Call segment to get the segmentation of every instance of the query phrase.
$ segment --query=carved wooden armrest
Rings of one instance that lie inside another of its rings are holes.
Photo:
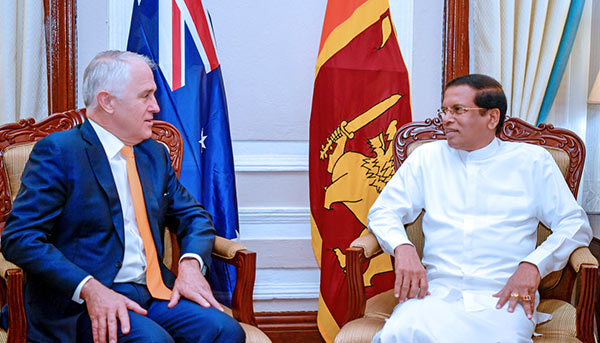
[[[248,250],[242,244],[217,236],[213,248],[213,257],[219,260],[232,265],[236,267],[237,275],[236,283],[232,298],[232,307],[233,317],[238,321],[252,325],[257,327],[253,306],[253,291],[255,279],[256,261],[256,253]]]
[[[2,278],[0,282],[0,297],[1,307],[8,303],[9,325],[10,329],[7,342],[14,343],[25,343],[26,339],[26,332],[27,328],[23,297],[23,285],[24,275],[22,270],[14,264],[6,260],[2,254],[0,254],[0,274]]]
[[[350,247],[346,249],[346,276],[348,291],[348,306],[344,323],[364,316],[366,305],[366,297],[363,278],[364,269],[363,266],[368,260],[382,253],[382,249],[373,233],[370,232],[356,239],[350,243]]]
[[[7,302],[8,272],[9,270],[14,275],[17,271],[21,271],[19,267],[12,263],[6,260],[0,252],[0,276],[2,279],[0,282],[0,307],[4,306]],[[21,273],[22,276],[22,271]]]
[[[350,247],[355,248],[362,248],[363,252],[365,258],[369,259],[383,252],[376,238],[373,233],[369,232],[364,235],[359,237],[352,242],[351,241]]]
[[[575,250],[571,255],[569,260],[569,264],[573,270],[577,273],[579,281],[578,286],[576,291],[578,295],[576,307],[576,324],[577,338],[585,343],[590,342],[595,342],[594,333],[594,305],[596,301],[596,291],[598,275],[598,262],[591,252],[588,247],[582,247]]]
[[[598,267],[598,262],[591,252],[588,247],[580,247],[574,251],[571,255],[569,259],[569,263],[575,272],[579,272],[582,266],[585,264]]]
[[[22,270],[19,267],[11,262],[7,261],[1,253],[0,254],[0,274],[2,278],[6,279],[7,270],[8,271],[13,269]]]
[[[216,235],[212,254],[222,259],[227,260],[231,260],[235,258],[237,252],[242,250],[246,250],[246,247],[240,243],[229,240]]]

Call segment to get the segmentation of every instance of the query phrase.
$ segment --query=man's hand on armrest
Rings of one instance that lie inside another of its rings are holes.
[[[126,297],[108,288],[92,277],[84,285],[81,291],[81,298],[85,301],[91,322],[94,341],[94,343],[106,343],[107,333],[109,343],[117,343],[118,331],[117,318],[121,325],[121,331],[125,334],[129,333],[130,329],[128,310],[130,310],[141,315],[146,315],[148,312],[137,303]]]
[[[535,308],[535,296],[541,280],[540,273],[536,265],[529,262],[521,262],[515,273],[511,276],[502,290],[492,296],[500,298],[497,304],[498,309],[502,308],[507,301],[509,301],[508,312],[513,312],[517,304],[521,301],[526,315],[530,319],[532,318]]]
[[[182,296],[197,303],[202,306],[207,308],[212,306],[221,311],[225,311],[223,308],[214,297],[209,284],[201,273],[199,261],[191,257],[181,259],[179,264],[178,275],[173,288],[173,292],[167,308],[172,308],[176,306]]]
[[[401,244],[394,249],[395,267],[395,278],[394,295],[401,302],[415,297],[422,298],[429,294],[428,289],[428,284],[426,271],[422,264],[415,247],[409,244]]]

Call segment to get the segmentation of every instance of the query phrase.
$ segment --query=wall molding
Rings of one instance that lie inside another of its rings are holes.
[[[288,155],[239,155],[234,157],[235,171],[238,172],[308,172],[308,156]]]
[[[239,210],[239,216],[240,232],[242,240],[265,239],[296,239],[301,238],[306,239],[310,239],[310,209],[303,207],[265,207],[247,208],[241,207]]]
[[[308,172],[308,141],[233,141],[234,162],[236,172]]]
[[[310,224],[310,208],[306,207],[241,207],[238,212],[240,225],[247,224]]]
[[[281,236],[283,230],[277,230],[273,233],[273,227],[284,227],[288,229],[283,232],[288,233],[297,231],[296,227],[305,227],[308,232],[310,225],[310,209],[306,207],[243,207],[239,209],[239,220],[241,228],[242,243],[249,243],[248,239],[252,240],[258,237],[264,237],[265,239],[282,240],[290,240],[289,235]],[[319,282],[260,282],[260,278],[257,278],[254,290],[254,300],[264,301],[273,300],[295,300],[318,299],[319,289]],[[285,278],[284,274],[279,274],[273,271],[273,276],[278,279]],[[302,239],[310,240],[310,236]],[[243,238],[249,236],[255,238]]]
[[[302,299],[317,299],[319,292],[319,282],[308,283],[306,282],[287,283],[283,282],[271,283],[262,283],[259,282],[255,283],[253,300],[279,300]]]

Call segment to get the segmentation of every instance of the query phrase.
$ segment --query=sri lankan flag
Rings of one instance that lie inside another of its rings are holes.
[[[318,324],[321,333],[327,342],[332,342],[344,319],[347,303],[347,290],[345,276],[345,250],[354,239],[365,233],[368,210],[394,172],[393,156],[391,143],[398,128],[411,120],[409,85],[408,74],[398,44],[390,15],[388,0],[328,0],[317,62],[310,127],[309,168],[312,238],[314,251],[321,270]],[[381,255],[368,265],[364,281],[367,288],[367,298],[392,287],[394,278],[389,256]]]

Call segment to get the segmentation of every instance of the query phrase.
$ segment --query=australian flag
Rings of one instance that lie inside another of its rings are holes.
[[[156,119],[165,120],[178,128],[184,138],[184,153],[180,180],[190,193],[198,199],[212,215],[217,234],[226,238],[236,238],[238,234],[238,217],[233,158],[226,101],[221,72],[214,45],[214,37],[208,15],[200,0],[134,0],[134,5],[127,49],[147,56],[159,66],[154,72],[157,88],[156,97],[161,109]],[[213,291],[219,301],[229,305],[235,282],[235,268],[218,261],[213,261],[209,277]]]

